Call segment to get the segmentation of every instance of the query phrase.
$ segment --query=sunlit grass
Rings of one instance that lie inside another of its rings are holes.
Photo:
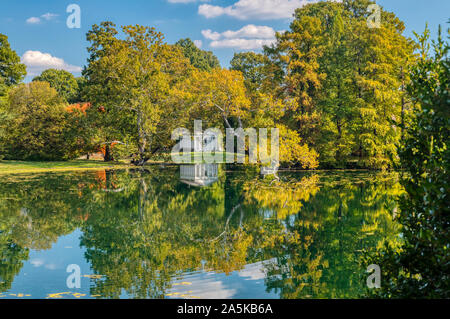
[[[96,160],[76,159],[78,160],[64,161],[24,161],[6,160],[0,161],[0,174],[19,173],[33,173],[53,171],[73,171],[103,169],[122,168],[126,168],[130,166],[129,161],[109,162],[105,162],[101,160]],[[159,159],[153,159],[147,162],[147,164],[166,163],[173,163],[171,157],[166,154]],[[202,153],[190,153],[191,157],[195,163],[203,163]],[[223,161],[218,161],[224,163],[226,154],[227,153],[223,152]]]
[[[123,168],[128,167],[128,164],[124,162],[110,162],[106,163],[102,161],[96,160],[73,160],[71,161],[61,161],[53,162],[45,161],[41,162],[23,161],[0,161],[0,174],[17,173],[31,173],[35,172],[58,171],[90,170],[96,169],[115,168]]]

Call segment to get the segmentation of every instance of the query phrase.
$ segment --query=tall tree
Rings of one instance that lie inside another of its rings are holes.
[[[6,88],[10,87],[19,83],[22,81],[26,74],[26,68],[24,64],[20,63],[20,58],[14,50],[12,50],[8,41],[8,37],[6,35],[0,34],[0,97],[5,95],[6,91],[5,92]]]
[[[323,2],[307,5],[297,10],[289,31],[277,36],[276,45],[265,50],[274,65],[282,72],[283,78],[279,87],[279,94],[295,102],[294,107],[286,120],[290,127],[297,130],[305,140],[319,151],[322,163],[334,166],[343,166],[354,158],[360,166],[378,168],[391,166],[398,158],[395,146],[401,136],[400,123],[406,120],[407,102],[404,98],[405,68],[413,59],[413,46],[412,41],[403,36],[404,25],[394,14],[381,10],[381,24],[379,28],[369,28],[367,24],[368,13],[366,8],[373,2],[366,0],[347,0],[343,2]]]
[[[176,105],[169,103],[172,88],[189,74],[189,63],[177,48],[164,43],[163,36],[153,28],[136,25],[122,27],[124,39],[118,37],[119,33],[112,22],[103,22],[100,26],[94,25],[88,33],[86,38],[92,43],[88,50],[90,54],[89,63],[84,73],[87,80],[85,88],[85,96],[94,104],[90,110],[103,134],[107,146],[117,140],[128,145],[130,152],[136,154],[135,163],[143,164],[168,141],[159,137],[165,121],[174,113],[179,111]]]
[[[285,115],[284,122],[292,128],[297,131],[306,143],[314,145],[317,138],[318,112],[317,105],[319,101],[318,97],[321,92],[324,79],[326,75],[320,68],[319,59],[323,54],[323,27],[319,18],[310,14],[306,14],[302,11],[296,11],[296,18],[291,24],[290,31],[281,34],[277,34],[277,42],[274,46],[265,48],[265,53],[271,60],[273,67],[272,69],[274,73],[282,78],[276,90],[276,94],[287,101],[290,106]]]

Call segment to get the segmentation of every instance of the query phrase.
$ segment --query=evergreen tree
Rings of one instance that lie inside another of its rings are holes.
[[[220,63],[217,57],[210,51],[206,51],[199,48],[193,43],[191,39],[187,38],[185,39],[181,39],[174,45],[180,48],[184,56],[189,59],[192,65],[197,68],[203,71],[210,71],[216,68],[220,68]]]

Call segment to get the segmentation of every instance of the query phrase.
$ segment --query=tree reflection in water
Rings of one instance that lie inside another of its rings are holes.
[[[28,176],[9,176],[0,181],[0,291],[7,291],[28,257],[30,250],[50,249],[59,237],[81,228],[80,244],[86,249],[85,258],[95,273],[104,276],[95,280],[90,293],[105,298],[119,298],[123,291],[134,298],[163,298],[172,287],[174,278],[181,278],[184,273],[197,270],[228,274],[241,270],[248,264],[262,262],[266,290],[277,294],[282,298],[333,298],[356,297],[363,292],[364,284],[361,275],[365,269],[358,264],[362,249],[377,249],[385,240],[393,241],[397,239],[398,229],[391,216],[396,207],[395,198],[401,191],[395,175],[363,172],[315,173],[303,172],[279,173],[279,180],[261,176],[256,168],[246,167],[235,168],[208,164],[216,167],[199,167],[199,172],[209,172],[204,183],[195,176],[179,175],[177,167],[163,169],[156,167],[123,171],[101,171],[93,173],[47,174]],[[191,169],[185,166],[184,173]]]

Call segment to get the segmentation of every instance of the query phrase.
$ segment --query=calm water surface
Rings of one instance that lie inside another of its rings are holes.
[[[367,172],[279,172],[280,180],[261,176],[255,168],[227,169],[223,166],[152,167],[147,170],[125,170],[0,176],[0,298],[356,298],[364,291],[365,275],[360,261],[363,251],[375,249],[386,240],[395,241],[398,237],[398,227],[391,217],[396,208],[395,198],[401,191],[395,174]],[[81,272],[81,288],[68,288],[66,281],[70,273],[65,271],[70,264],[79,265]]]

